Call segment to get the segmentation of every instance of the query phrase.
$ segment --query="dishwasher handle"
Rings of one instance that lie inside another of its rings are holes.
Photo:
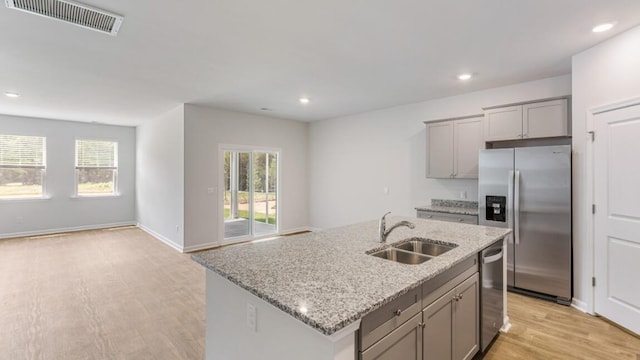
[[[497,249],[486,254],[483,253],[482,263],[485,264],[495,262],[503,258],[503,249],[502,247],[498,249]]]

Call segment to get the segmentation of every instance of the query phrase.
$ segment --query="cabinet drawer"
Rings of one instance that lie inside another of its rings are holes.
[[[477,225],[478,223],[478,216],[476,215],[457,214],[449,213],[436,212],[423,210],[417,210],[417,217],[420,218],[436,220],[454,222],[458,222]]]
[[[370,314],[364,317],[361,322],[360,333],[361,349],[366,349],[412,317],[420,312],[421,308],[421,286],[411,290],[407,293],[387,304]]]
[[[423,307],[426,307],[451,290],[467,278],[478,272],[478,260],[477,256],[473,256],[456,265],[445,272],[426,282],[422,286],[422,303]]]
[[[398,359],[409,360],[422,360],[422,325],[422,314],[417,314],[412,318],[367,349],[361,353],[360,360],[367,360]]]

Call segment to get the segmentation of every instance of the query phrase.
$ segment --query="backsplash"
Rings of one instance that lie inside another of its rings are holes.
[[[474,209],[478,209],[478,202],[476,201],[453,200],[436,199],[431,199],[431,206],[446,207],[467,208]]]

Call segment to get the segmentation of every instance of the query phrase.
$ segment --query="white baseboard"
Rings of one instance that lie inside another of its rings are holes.
[[[321,229],[310,228],[312,227],[304,226],[306,227],[301,227],[297,228],[287,229],[280,232],[280,235],[285,235],[297,233],[301,232],[312,231],[317,231]]]
[[[173,242],[173,241],[166,237],[137,222],[137,227],[144,231],[150,235],[164,243],[174,249],[180,252],[184,253],[185,251],[184,247]]]
[[[38,236],[45,235],[49,235],[61,233],[74,232],[80,231],[93,230],[116,227],[129,226],[135,226],[137,222],[133,221],[125,221],[127,222],[122,222],[102,224],[87,225],[71,227],[49,229],[45,229],[41,230],[20,232],[0,234],[0,239],[4,239],[20,237]]]
[[[574,298],[572,300],[571,307],[575,308],[585,313],[589,313],[587,303],[578,299]]]
[[[508,316],[505,316],[503,322],[503,326],[501,327],[500,332],[507,333],[510,329],[512,325]]]
[[[207,242],[209,243],[200,244],[189,246],[187,246],[183,248],[183,252],[188,253],[186,252],[191,252],[205,249],[221,246],[221,242]]]

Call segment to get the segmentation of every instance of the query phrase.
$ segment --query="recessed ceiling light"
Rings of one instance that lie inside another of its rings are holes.
[[[304,97],[303,97],[299,99],[299,102],[302,104],[307,104],[311,101],[308,98]]]
[[[612,23],[602,23],[604,24],[600,24],[592,28],[592,32],[598,33],[600,32],[604,32],[609,30],[616,24]]]
[[[12,98],[16,98],[20,97],[20,94],[16,92],[6,91],[4,92],[5,96]]]
[[[467,80],[471,79],[472,75],[468,73],[465,73],[458,75],[458,79],[461,80]]]

